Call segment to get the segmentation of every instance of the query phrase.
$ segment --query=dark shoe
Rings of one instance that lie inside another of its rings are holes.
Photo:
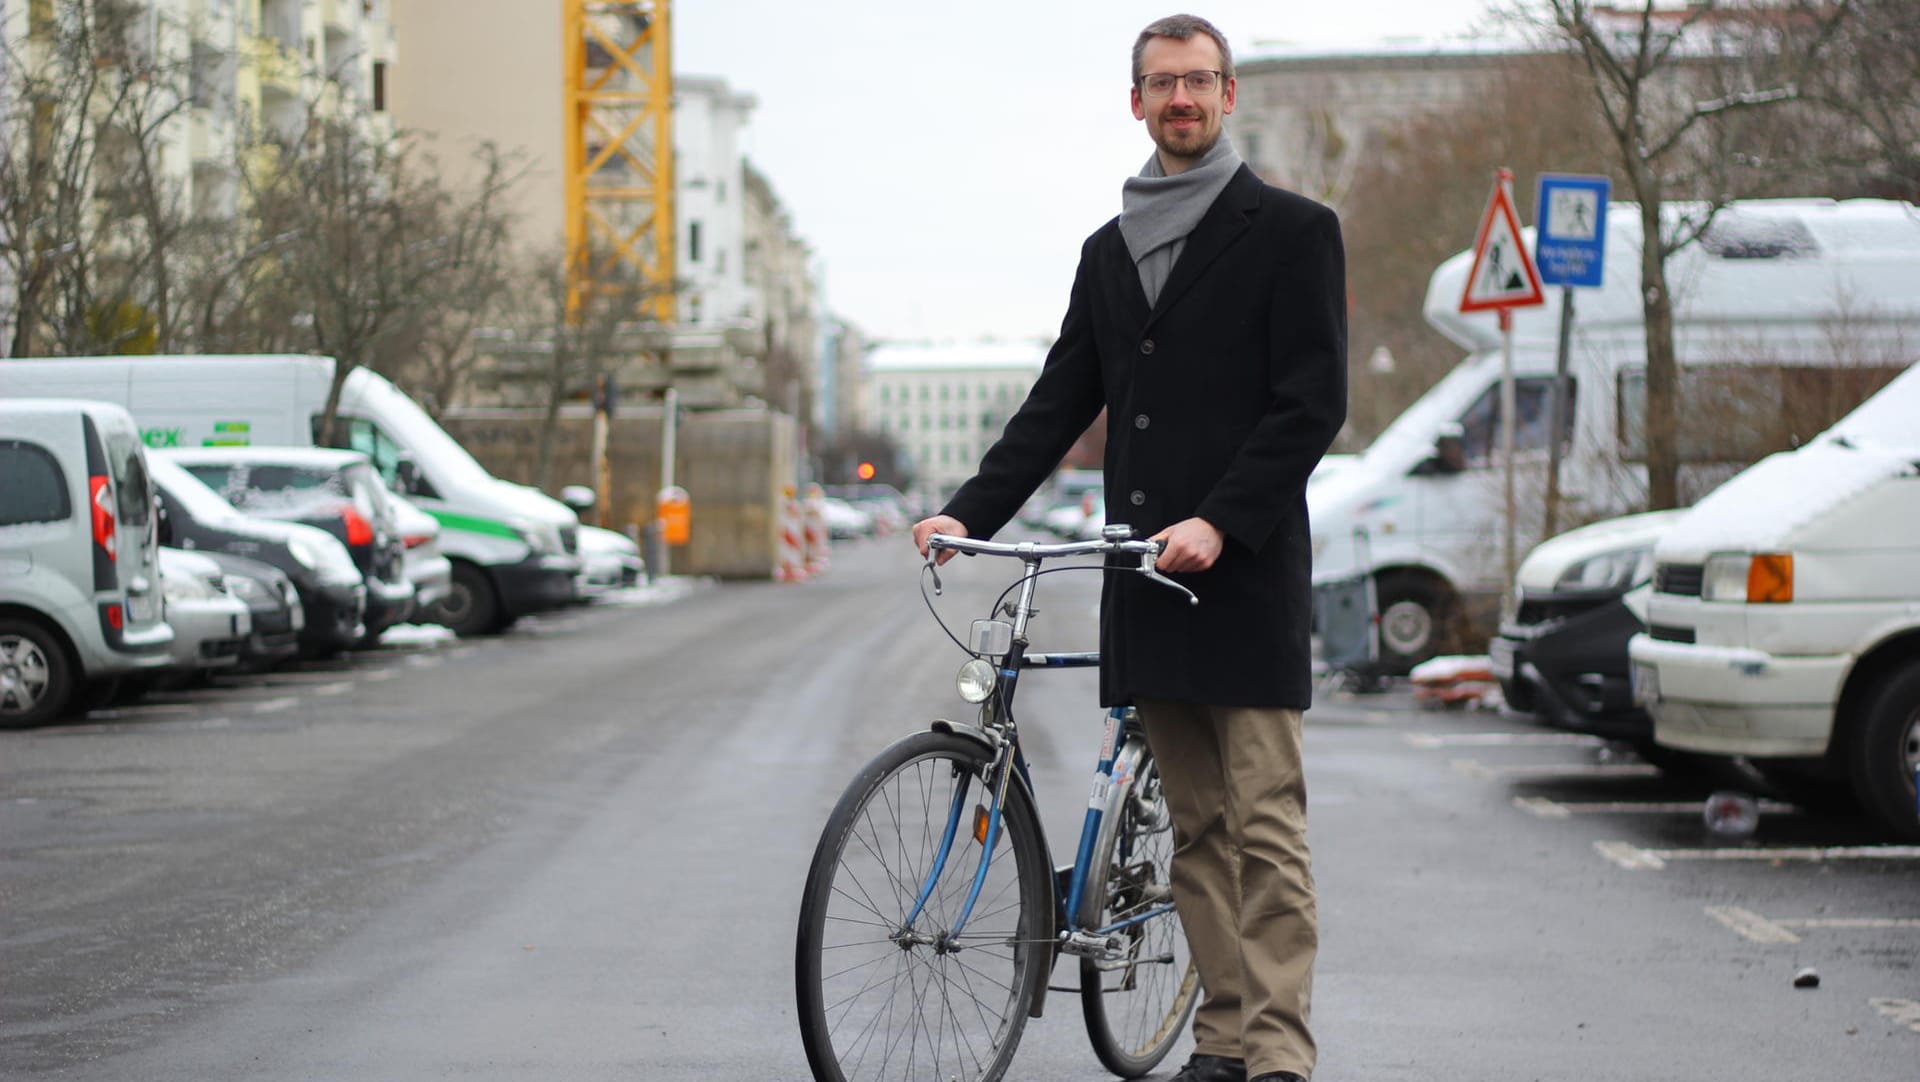
[[[1247,1082],[1246,1066],[1243,1059],[1194,1054],[1173,1078],[1171,1082]]]
[[[1307,1082],[1304,1078],[1296,1073],[1288,1071],[1277,1071],[1264,1073],[1252,1079],[1251,1082]]]

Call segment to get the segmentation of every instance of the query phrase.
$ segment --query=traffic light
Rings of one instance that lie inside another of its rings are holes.
[[[858,479],[863,482],[873,480],[876,475],[876,469],[873,463],[869,461],[863,461],[858,464],[855,472]]]

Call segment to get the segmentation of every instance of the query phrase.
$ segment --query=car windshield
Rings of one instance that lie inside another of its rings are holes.
[[[244,512],[284,518],[326,514],[333,511],[344,501],[360,502],[344,474],[335,469],[277,463],[196,463],[185,467],[228,503]]]
[[[206,524],[213,524],[243,517],[216,492],[191,472],[166,457],[164,452],[157,452],[149,457],[149,468],[155,484],[163,490],[168,500],[182,509],[193,520]],[[224,467],[212,467],[220,470],[224,479]]]

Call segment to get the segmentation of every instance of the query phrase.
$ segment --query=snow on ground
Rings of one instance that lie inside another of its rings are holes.
[[[627,588],[614,590],[596,599],[595,605],[648,606],[670,603],[686,596],[708,579],[670,576],[653,582]]]
[[[425,645],[453,640],[455,636],[454,632],[445,626],[432,624],[399,624],[384,630],[380,636],[380,644],[389,646],[400,645]]]

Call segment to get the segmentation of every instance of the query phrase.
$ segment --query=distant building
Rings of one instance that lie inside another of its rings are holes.
[[[867,381],[861,406],[867,429],[889,435],[912,464],[915,495],[932,500],[943,499],[974,473],[982,454],[998,436],[1039,375],[1048,348],[1044,343],[987,343],[958,345],[886,344],[869,349],[866,360]]]

